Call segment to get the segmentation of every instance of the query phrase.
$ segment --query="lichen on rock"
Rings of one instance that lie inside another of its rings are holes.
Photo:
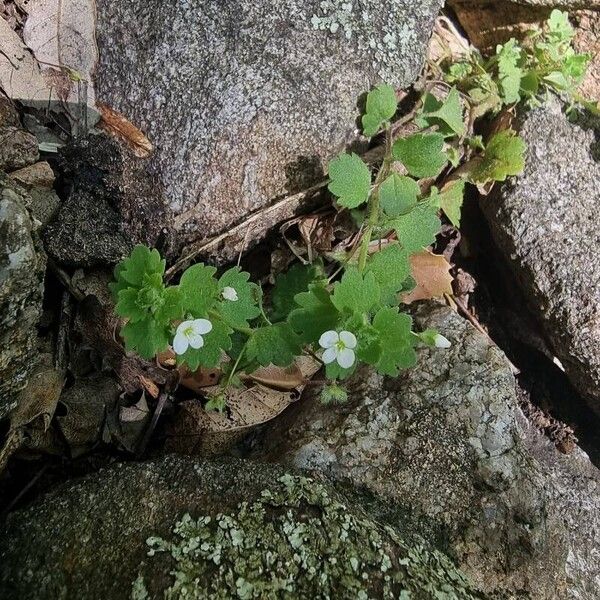
[[[445,598],[456,600],[484,598],[446,556],[411,530],[397,511],[393,519],[374,498],[361,509],[362,496],[276,467],[245,461],[204,461],[172,456],[142,464],[120,465],[66,486],[24,510],[12,514],[0,529],[0,589],[3,600],[65,598],[146,600],[150,598],[255,599],[272,598],[307,599],[334,598]]]

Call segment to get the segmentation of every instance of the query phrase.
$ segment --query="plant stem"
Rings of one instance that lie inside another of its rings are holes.
[[[360,251],[358,262],[358,271],[363,273],[368,256],[368,251],[373,232],[379,221],[379,187],[388,175],[392,159],[392,133],[391,128],[388,124],[385,134],[385,153],[382,165],[377,175],[375,182],[374,187],[368,202],[367,215],[367,224],[364,235],[361,242]]]

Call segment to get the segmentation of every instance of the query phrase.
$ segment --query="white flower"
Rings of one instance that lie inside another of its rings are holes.
[[[333,329],[322,334],[319,340],[320,346],[325,349],[321,358],[325,364],[333,363],[336,359],[341,368],[349,369],[355,363],[355,354],[354,349],[357,345],[357,340],[353,333],[346,331],[336,332]]]
[[[238,296],[237,292],[233,287],[227,286],[222,291],[222,297],[226,300],[232,301],[236,301],[238,300]]]
[[[185,353],[189,347],[196,349],[203,347],[204,343],[203,335],[209,333],[213,327],[211,322],[206,319],[191,320],[183,321],[177,328],[173,343],[173,349],[176,354],[180,355]]]
[[[447,338],[442,335],[438,333],[438,334],[435,335],[434,342],[436,347],[446,349],[451,347],[451,343]]]

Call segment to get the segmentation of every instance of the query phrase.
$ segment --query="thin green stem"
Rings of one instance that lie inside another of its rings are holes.
[[[228,376],[225,382],[221,387],[224,392],[229,386],[238,368],[242,358],[247,346],[247,341],[242,348]]]
[[[391,127],[388,125],[385,133],[386,149],[382,165],[377,175],[375,182],[374,187],[368,202],[367,213],[367,225],[361,243],[358,264],[359,272],[363,272],[365,268],[368,256],[368,252],[373,232],[379,221],[379,211],[380,207],[379,196],[379,187],[388,175],[392,161],[392,134]]]

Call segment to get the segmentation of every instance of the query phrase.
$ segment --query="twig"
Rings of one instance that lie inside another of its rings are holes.
[[[149,425],[145,432],[143,437],[136,451],[136,456],[138,459],[142,457],[145,452],[149,442],[153,434],[159,419],[165,406],[173,391],[176,389],[179,382],[179,373],[177,370],[172,372],[172,376],[167,381],[158,398],[157,404]]]
[[[84,299],[84,295],[72,285],[71,279],[67,273],[62,269],[50,258],[48,258],[48,265],[49,267],[72,296],[79,302],[80,302]]]
[[[6,516],[21,499],[35,484],[38,481],[48,468],[50,464],[45,464],[36,474],[9,504],[5,507],[0,515],[0,521],[4,519]]]

